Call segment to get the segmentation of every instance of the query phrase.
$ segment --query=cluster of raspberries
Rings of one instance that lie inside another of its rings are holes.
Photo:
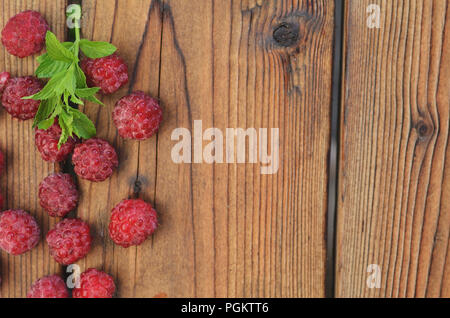
[[[112,298],[115,292],[116,288],[113,278],[104,272],[91,268],[81,274],[76,283],[72,291],[72,298]],[[28,298],[69,298],[69,292],[63,279],[55,274],[38,279],[31,287],[27,295]]]
[[[60,148],[58,144],[62,131],[56,118],[54,124],[46,130],[35,129],[35,144],[43,160],[54,163],[67,160],[70,154],[76,175],[82,179],[94,182],[101,182],[110,178],[119,165],[118,156],[113,146],[103,139],[95,138],[83,141],[71,136]],[[138,90],[120,99],[113,110],[112,119],[118,130],[119,135],[124,139],[145,140],[157,133],[162,119],[162,110],[159,101]],[[157,228],[157,213],[149,203],[139,199],[127,200],[122,201],[112,209],[109,226],[109,236],[116,244],[126,248],[142,244]],[[45,36],[49,26],[44,17],[36,11],[24,11],[10,19],[1,33],[2,44],[10,54],[23,58],[40,52],[45,44]],[[91,248],[92,240],[90,226],[80,219],[69,219],[61,220],[45,237],[50,253],[57,263],[64,265],[73,264],[86,256]],[[41,232],[38,223],[32,215],[22,210],[8,210],[0,213],[0,248],[12,255],[21,255],[33,249],[40,241]],[[44,83],[32,76],[12,78],[8,72],[0,72],[0,88],[1,104],[12,117],[22,121],[34,118],[39,108],[39,101],[21,99],[39,92],[44,87]],[[39,203],[50,217],[63,218],[76,208],[80,197],[75,180],[69,174],[55,173],[45,178],[39,185]],[[117,53],[110,56],[96,59],[84,58],[80,63],[90,87],[99,87],[102,94],[113,94],[128,83],[128,69],[124,60]],[[73,298],[105,298],[112,297],[115,291],[115,285],[111,276],[95,269],[89,269],[81,275],[79,283],[72,291]],[[27,296],[33,298],[65,298],[70,296],[65,283],[59,276],[51,275],[40,279],[34,283]],[[0,175],[4,169],[5,159],[4,155],[0,150]],[[0,212],[3,207],[3,198],[0,193]]]

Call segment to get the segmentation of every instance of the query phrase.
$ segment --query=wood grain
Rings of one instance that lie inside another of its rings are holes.
[[[111,114],[116,101],[129,92],[139,89],[158,97],[161,32],[161,7],[157,2],[147,1],[83,1],[83,37],[98,41],[106,41],[111,42],[118,47],[118,52],[126,61],[129,66],[130,84],[113,95],[101,98],[105,106],[89,104],[84,109],[86,114],[93,120],[97,127],[98,136],[112,143],[118,152],[120,163],[120,167],[110,180],[97,184],[80,180],[82,198],[76,215],[90,223],[94,237],[94,245],[87,258],[78,262],[83,270],[92,267],[104,270],[114,276],[118,287],[117,297],[135,297],[139,291],[149,297],[155,296],[151,287],[154,283],[150,280],[144,281],[138,271],[137,266],[142,261],[148,263],[153,243],[151,239],[141,246],[125,249],[113,244],[109,237],[108,230],[110,211],[119,201],[139,195],[153,204],[154,185],[156,176],[156,137],[144,142],[125,141],[119,137],[112,121]]]
[[[327,156],[330,144],[330,106],[333,17],[333,4],[329,1],[317,1],[313,5],[300,1],[152,1],[84,1],[83,3],[85,15],[84,35],[95,40],[112,40],[129,64],[133,79],[128,89],[104,99],[106,110],[89,104],[86,111],[98,126],[99,135],[111,141],[119,150],[121,161],[120,169],[111,180],[100,184],[80,182],[84,196],[77,215],[93,224],[96,240],[94,249],[87,259],[79,263],[83,268],[95,266],[110,272],[119,282],[118,297],[150,297],[163,294],[169,297],[324,296],[327,169]],[[193,120],[203,120],[203,129],[215,127],[225,132],[227,128],[280,128],[280,170],[273,176],[260,175],[260,164],[174,164],[171,158],[172,130],[183,127],[193,130]],[[122,141],[111,123],[110,111],[119,96],[136,89],[141,89],[161,99],[164,111],[164,121],[158,136],[142,143]],[[122,199],[139,196],[153,203],[160,214],[160,228],[153,237],[140,247],[125,250],[112,244],[107,235],[108,218],[112,206]],[[282,47],[273,40],[274,28],[281,23],[291,23],[300,27],[299,42],[289,47]]]
[[[37,196],[38,186],[41,180],[54,170],[59,170],[58,166],[45,163],[35,148],[34,143],[34,135],[31,121],[23,122],[12,119],[1,106],[0,113],[0,148],[7,156],[7,166],[6,173],[0,177],[0,190],[6,201],[4,209],[22,209],[31,213],[37,220],[41,228],[41,236],[44,237],[48,230],[56,223],[57,219],[51,219],[40,207]],[[47,246],[42,239],[39,245],[31,251],[21,256],[12,256],[0,250],[0,273],[2,280],[0,288],[0,297],[25,297],[29,288],[34,281],[43,276],[53,274],[62,274],[62,269],[50,256]],[[29,9],[40,11],[49,23],[52,31],[57,35],[60,40],[64,40],[66,32],[65,25],[65,11],[66,1],[60,0],[42,0],[38,1],[25,0],[21,1],[2,1],[0,5],[0,28],[2,29],[8,20],[17,13]],[[12,76],[24,76],[33,75],[36,67],[35,56],[22,59],[12,56],[1,45],[0,50],[0,71],[9,71]]]
[[[450,183],[449,111],[450,83],[450,6],[447,0],[423,1],[357,1],[347,2],[345,18],[345,62],[341,132],[337,241],[336,297],[450,297],[450,246],[449,242],[450,214],[449,188]],[[366,25],[366,7],[373,3],[381,6],[381,29],[369,29]],[[366,282],[370,275],[367,271],[368,264],[378,264],[381,270],[381,288],[368,288]]]

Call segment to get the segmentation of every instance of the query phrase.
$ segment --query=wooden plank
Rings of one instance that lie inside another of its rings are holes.
[[[53,227],[57,220],[49,217],[46,212],[41,209],[38,202],[38,186],[41,180],[58,167],[44,162],[35,148],[32,121],[20,122],[11,118],[2,107],[0,111],[0,148],[7,154],[7,171],[0,179],[0,190],[6,201],[5,208],[12,209],[23,209],[35,216],[41,228],[41,236],[44,237],[48,230]],[[38,246],[30,252],[20,256],[12,256],[0,251],[0,274],[2,278],[0,289],[0,297],[25,297],[30,286],[37,279],[48,274],[61,274],[62,269],[49,255],[48,248],[43,238]],[[65,12],[66,0],[48,0],[34,1],[30,0],[18,1],[5,1],[0,4],[0,29],[4,27],[9,18],[22,11],[30,9],[39,11],[43,14],[50,25],[52,31],[56,33],[59,39],[64,40],[65,34]],[[0,45],[0,71],[8,71],[14,76],[32,76],[37,65],[34,57],[20,59],[7,53],[4,47]]]
[[[449,253],[450,203],[448,193],[450,185],[449,109],[450,85],[450,6],[447,0],[387,1],[358,0],[347,2],[345,18],[345,65],[342,107],[337,242],[336,293],[337,297],[449,297],[450,266]],[[381,9],[380,29],[366,27],[368,4],[378,4]],[[381,279],[380,288],[369,288],[366,282],[372,273],[366,273],[370,264],[379,264]]]
[[[87,258],[78,262],[82,270],[92,267],[104,270],[114,276],[118,287],[117,297],[133,297],[138,295],[138,291],[146,292],[152,282],[143,280],[135,271],[140,257],[146,258],[148,251],[152,249],[152,239],[141,246],[125,249],[113,244],[109,237],[108,230],[110,210],[123,199],[137,196],[136,181],[141,181],[141,197],[153,203],[156,157],[156,137],[144,142],[125,141],[119,137],[111,117],[111,113],[117,100],[129,92],[139,89],[154,96],[158,96],[161,31],[161,7],[158,2],[134,0],[130,1],[84,0],[82,4],[83,8],[83,22],[82,29],[83,37],[94,40],[111,42],[118,47],[118,52],[127,62],[131,78],[129,85],[111,96],[103,97],[104,107],[88,103],[84,111],[96,124],[99,137],[111,142],[118,152],[120,163],[119,169],[112,178],[102,183],[95,184],[87,181],[79,180],[82,196],[77,215],[90,224],[94,235],[93,248]],[[154,294],[145,294],[151,298]],[[143,161],[142,168],[139,161]]]
[[[333,1],[202,1],[164,1],[160,97],[165,107],[165,120],[158,138],[158,157],[156,187],[156,206],[162,214],[161,228],[155,235],[149,259],[140,259],[143,277],[152,293],[163,292],[170,296],[263,297],[299,297],[324,295],[326,204],[327,194],[327,156],[330,144],[330,107],[333,19]],[[280,128],[280,169],[276,175],[260,175],[260,164],[173,164],[170,151],[175,143],[169,139],[174,129],[184,127],[193,132],[194,120],[202,120],[203,129],[214,127],[225,133],[226,128]],[[299,42],[286,47],[279,46],[273,39],[274,30],[282,24],[300,29]]]
[[[83,33],[88,39],[113,41],[130,66],[134,79],[127,90],[141,89],[160,98],[164,109],[164,121],[158,137],[142,143],[121,141],[111,121],[110,112],[114,103],[127,89],[103,100],[108,111],[89,104],[86,111],[98,126],[99,136],[111,140],[120,152],[121,167],[111,180],[100,184],[80,182],[84,196],[77,214],[92,224],[96,235],[94,248],[86,260],[79,262],[83,268],[92,267],[102,268],[114,275],[119,284],[118,297],[151,297],[164,294],[170,297],[217,296],[324,296],[326,191],[327,181],[327,154],[329,147],[329,117],[333,15],[332,3],[319,1],[313,7],[291,1],[234,1],[230,2],[190,1],[138,1],[118,2],[85,0],[82,5],[85,14]],[[260,165],[250,164],[175,164],[171,158],[171,133],[176,128],[192,128],[196,119],[203,120],[203,128],[217,127],[225,132],[227,128],[280,128],[281,166],[277,175],[261,176]],[[110,210],[121,198],[139,196],[153,203],[160,214],[160,228],[152,238],[140,247],[125,250],[112,244],[106,233]],[[274,28],[282,22],[298,24],[302,33],[298,44],[287,48],[277,45],[272,38]]]
[[[112,41],[130,66],[130,85],[112,96],[102,98],[105,107],[89,104],[83,109],[97,125],[99,137],[107,139],[118,149],[121,166],[110,180],[97,184],[79,180],[82,198],[76,215],[91,224],[94,237],[94,246],[87,258],[78,262],[82,270],[93,267],[105,270],[115,277],[119,297],[187,296],[232,297],[245,296],[300,297],[324,295],[327,180],[327,157],[330,145],[330,107],[333,18],[333,3],[329,1],[294,1],[290,0],[213,2],[205,0],[162,1],[140,0],[121,1],[83,0],[83,36],[93,40]],[[203,120],[203,130],[214,126],[225,133],[227,128],[269,128],[279,128],[280,144],[280,167],[277,174],[261,175],[261,164],[175,164],[171,157],[173,129],[184,127],[192,131],[194,120]],[[126,142],[119,138],[111,119],[112,108],[120,97],[138,88],[160,98],[164,109],[164,122],[159,135],[145,142]],[[108,237],[107,229],[111,207],[127,197],[141,197],[153,203],[160,214],[160,230],[142,246],[126,249],[114,245]],[[18,273],[4,281],[7,296],[24,296],[30,280],[25,281],[23,273],[49,269],[48,251],[40,245],[40,254],[29,259],[31,266],[13,263]],[[19,130],[30,140],[30,145],[15,140],[19,134],[7,134],[12,125],[3,113],[0,118],[7,123],[1,131],[9,138],[6,146],[17,147],[22,157],[31,155],[22,151],[31,147],[31,131]],[[12,171],[5,179],[16,187],[10,193],[25,193],[32,198],[19,199],[38,210],[32,189],[33,182],[20,184]],[[23,179],[32,180],[33,173],[38,175],[36,184],[52,167],[34,166],[30,173],[22,164],[15,171]],[[280,36],[299,31],[298,39],[274,38],[274,30]],[[25,162],[34,164],[35,154]],[[64,13],[62,5],[57,12]]]

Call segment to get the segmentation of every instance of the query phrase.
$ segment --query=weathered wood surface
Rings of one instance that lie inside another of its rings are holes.
[[[49,218],[46,212],[41,209],[37,196],[37,189],[41,180],[59,167],[43,162],[34,145],[34,134],[32,128],[32,122],[20,122],[11,118],[1,106],[0,115],[0,149],[7,154],[7,170],[0,178],[0,190],[6,201],[5,208],[22,209],[30,212],[38,220],[43,236],[58,220]],[[38,246],[30,252],[21,256],[12,256],[0,251],[0,273],[2,280],[0,288],[0,297],[24,297],[32,283],[37,279],[45,275],[62,273],[62,268],[50,257],[47,244],[42,239]],[[43,0],[37,1],[25,0],[23,1],[1,1],[0,8],[0,28],[2,29],[10,17],[24,10],[33,9],[41,12],[49,23],[52,30],[60,39],[64,39],[66,33],[65,18],[66,1],[60,0]],[[37,64],[34,57],[19,59],[7,53],[2,45],[0,51],[0,71],[9,71],[12,76],[24,76],[33,75]]]
[[[334,1],[254,0],[211,1],[207,0],[83,0],[83,37],[114,43],[129,65],[131,80],[128,86],[112,96],[101,98],[106,106],[88,105],[83,109],[97,125],[99,137],[107,139],[118,149],[121,165],[109,181],[98,184],[78,180],[82,196],[79,208],[68,217],[80,217],[91,224],[95,242],[91,253],[78,263],[83,270],[94,266],[113,275],[118,284],[117,297],[324,297],[325,291],[327,185],[330,142]],[[335,296],[340,297],[450,297],[450,165],[449,134],[450,112],[450,6],[447,0],[425,1],[354,0],[346,2],[344,21],[341,121],[336,241]],[[225,133],[227,128],[280,128],[280,169],[276,175],[261,175],[261,164],[175,164],[171,159],[172,133],[175,128],[187,128],[193,133],[195,120],[202,120],[203,130],[214,127]],[[70,163],[59,166],[44,163],[35,149],[31,122],[17,122],[0,110],[0,148],[8,154],[7,173],[0,178],[0,191],[5,196],[7,208],[23,208],[36,216],[44,235],[58,221],[48,217],[38,204],[37,189],[39,182],[53,170],[70,171]],[[164,121],[158,135],[145,142],[124,141],[119,137],[111,119],[112,108],[119,98],[133,90],[142,90],[160,99],[164,110]],[[125,249],[112,244],[107,232],[111,207],[128,197],[140,197],[152,203],[160,214],[160,227],[153,237],[140,247]],[[43,239],[36,249],[20,257],[13,257],[1,252],[1,297],[24,297],[32,282],[43,275],[65,272],[50,257]],[[25,9],[36,9],[43,13],[61,40],[66,36],[64,9],[67,1],[5,1],[1,1],[0,28],[13,15]],[[17,59],[0,48],[0,71],[8,70],[15,76],[32,74],[37,66],[33,58]],[[381,5],[380,29],[367,28],[367,7],[371,4]],[[379,265],[381,276],[380,288],[367,288],[369,264]],[[299,39],[274,40],[274,34],[286,34],[286,30],[297,30]]]
[[[129,86],[112,96],[102,98],[106,106],[87,105],[84,110],[97,125],[99,137],[109,140],[117,148],[121,163],[118,172],[108,181],[96,184],[78,180],[83,197],[75,214],[90,223],[95,237],[93,249],[87,258],[78,262],[82,270],[93,266],[111,273],[118,282],[118,297],[188,296],[207,297],[271,296],[276,297],[323,297],[325,290],[325,267],[328,154],[330,143],[330,108],[334,3],[330,1],[218,1],[198,0],[168,1],[132,0],[128,1],[84,0],[83,36],[95,40],[112,41],[129,64],[131,79]],[[260,175],[260,164],[174,164],[171,158],[171,132],[179,126],[193,130],[193,120],[203,120],[203,129],[217,127],[225,134],[226,128],[280,128],[280,169],[276,175]],[[8,190],[8,208],[22,204],[40,219],[41,224],[53,223],[40,209],[36,200],[37,184],[54,168],[44,164],[34,150],[30,124],[14,122],[1,111],[0,146],[9,152],[8,176],[2,179],[3,188]],[[111,121],[111,110],[119,97],[138,89],[159,97],[164,109],[164,121],[158,136],[144,142],[122,141]],[[125,249],[114,245],[108,237],[107,229],[111,207],[127,197],[141,197],[154,204],[160,215],[160,227],[153,237],[140,247]],[[31,282],[41,275],[61,271],[50,258],[43,242],[36,250],[18,259],[2,255],[2,275],[10,277],[2,283],[2,297],[24,297]],[[279,45],[273,38],[274,29],[283,23],[300,29],[298,41]],[[18,9],[11,0],[3,2],[12,9],[4,11],[2,21],[30,5],[25,3]],[[6,54],[2,49],[1,68],[10,68],[19,61]],[[40,12],[56,12],[54,1],[40,1]],[[62,39],[64,8],[60,4],[58,15]],[[35,63],[30,59],[25,62],[27,74],[34,72]],[[55,13],[49,20],[56,24]]]
[[[449,145],[450,75],[450,4],[446,0],[424,1],[369,1],[356,0],[347,2],[345,17],[345,57],[341,123],[340,172],[339,176],[336,278],[336,297],[450,297],[450,246],[449,242],[450,212],[450,149]],[[366,7],[373,2],[381,7],[381,29],[366,28]],[[368,288],[366,282],[370,274],[366,271],[370,264],[379,264],[381,272],[381,288]]]

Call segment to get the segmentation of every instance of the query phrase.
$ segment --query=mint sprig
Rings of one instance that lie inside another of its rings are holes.
[[[47,52],[37,58],[39,66],[34,74],[39,78],[49,78],[48,82],[42,90],[36,94],[22,98],[40,101],[40,105],[32,126],[45,130],[53,126],[56,116],[62,131],[58,146],[59,147],[67,141],[69,137],[77,136],[83,139],[88,139],[96,136],[96,128],[90,119],[83,113],[69,104],[85,105],[82,99],[102,105],[104,104],[95,97],[99,87],[88,88],[86,81],[86,77],[79,65],[79,53],[80,49],[88,58],[101,58],[112,54],[118,49],[113,45],[106,42],[95,42],[80,38],[80,28],[75,28],[76,38],[74,42],[60,42],[52,32],[48,31],[46,35],[46,46]]]

